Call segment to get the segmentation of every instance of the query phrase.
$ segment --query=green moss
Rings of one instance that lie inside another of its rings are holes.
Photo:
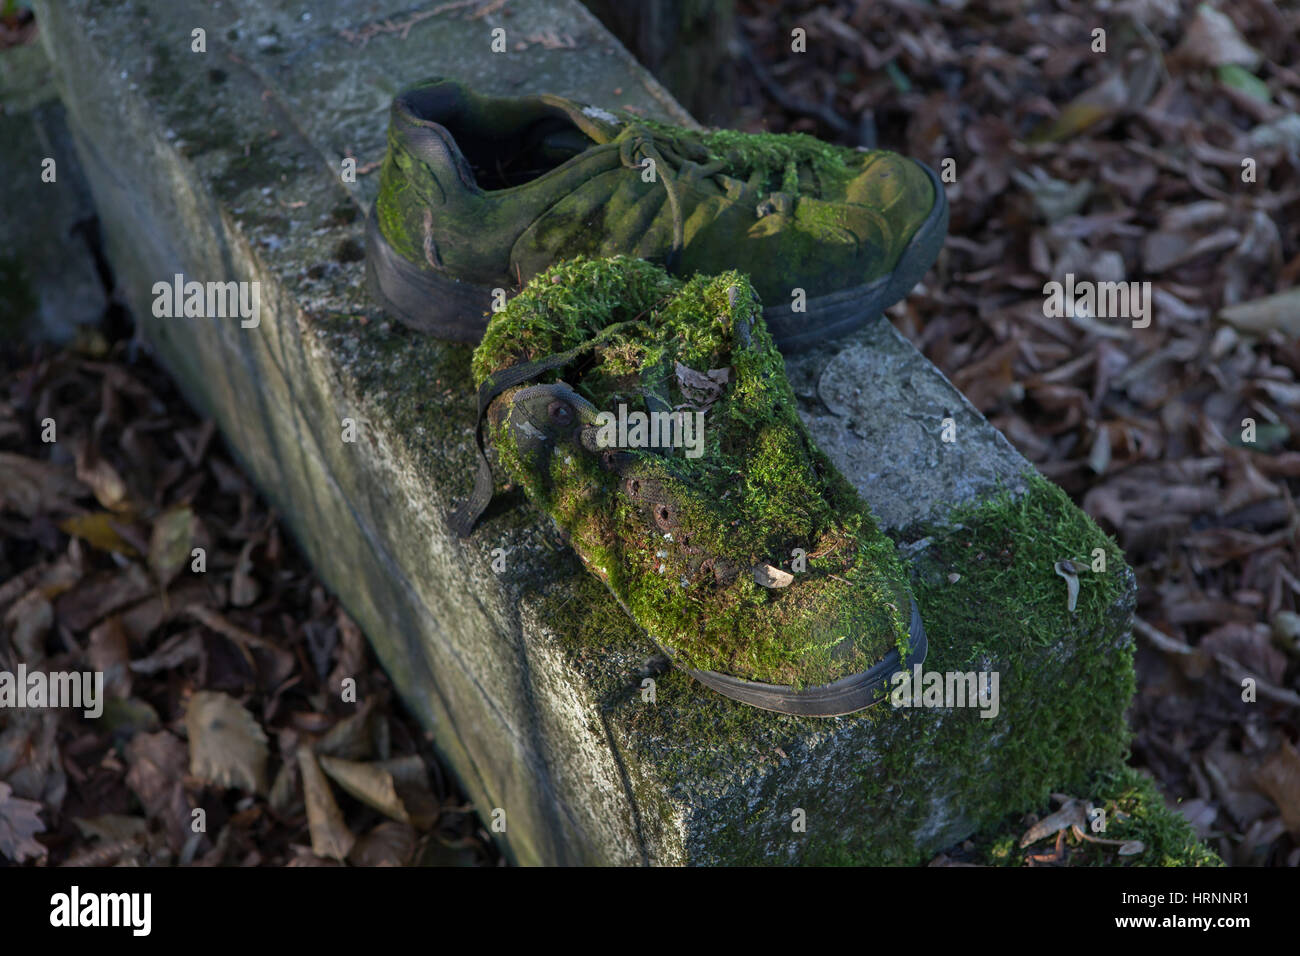
[[[618,452],[613,467],[566,427],[522,453],[510,437],[524,415],[531,433],[549,428],[545,408],[521,409],[511,391],[494,405],[492,438],[504,467],[572,539],[576,551],[652,636],[685,666],[779,684],[818,685],[869,669],[894,647],[907,650],[910,597],[892,543],[881,534],[852,488],[813,445],[797,414],[797,405],[749,282],[737,272],[681,282],[642,260],[619,257],[608,260],[573,259],[544,272],[492,320],[473,362],[477,382],[496,371],[584,346],[562,375],[600,410],[697,407],[678,370],[726,372],[716,401],[708,403],[699,457],[632,448]],[[808,558],[789,588],[766,588],[754,582],[751,569],[761,564],[791,567],[797,548]]]
[[[671,149],[680,156],[695,159],[708,159],[718,163],[726,174],[743,181],[757,175],[756,185],[763,191],[779,190],[792,194],[808,191],[818,182],[844,175],[851,164],[860,160],[862,155],[853,150],[832,145],[805,134],[746,133],[734,130],[722,129],[699,133],[644,118],[624,116],[629,123],[646,127],[671,145]],[[800,169],[812,173],[802,181],[810,189],[801,189]]]
[[[998,830],[1010,817],[1046,807],[1052,792],[1106,795],[1094,782],[1123,773],[1129,734],[1123,715],[1134,689],[1131,642],[1119,639],[1132,606],[1133,578],[1115,545],[1055,486],[1031,472],[1021,496],[1006,494],[954,514],[943,525],[912,529],[910,535],[931,540],[914,565],[914,588],[931,643],[925,670],[963,671],[993,668],[1000,673],[1000,711],[995,719],[980,718],[978,709],[895,709],[886,703],[836,722],[869,724],[869,734],[826,733],[827,722],[768,714],[722,700],[703,699],[684,674],[670,672],[658,677],[659,705],[629,707],[621,712],[632,744],[625,760],[633,767],[648,764],[644,801],[660,799],[662,785],[691,794],[692,805],[712,791],[709,845],[732,863],[772,863],[771,847],[791,846],[789,858],[812,864],[918,865],[970,833]],[[833,760],[802,792],[782,773],[772,774],[764,793],[745,783],[730,797],[720,768],[747,768],[787,753],[796,764]],[[571,602],[555,615],[558,629],[576,634],[575,641],[620,646],[616,620],[590,620],[580,602]],[[1099,546],[1108,557],[1105,574],[1083,575],[1076,612],[1067,612],[1065,583],[1051,567],[1062,558],[1088,559]],[[791,834],[789,811],[795,805],[808,810],[808,833]],[[828,755],[801,754],[801,741],[830,748]],[[1150,846],[1174,846],[1173,836],[1150,841]],[[1150,825],[1172,822],[1151,810]],[[1004,833],[996,850],[1012,851]],[[1174,849],[1164,852],[1171,861],[1185,859]]]
[[[1089,826],[1087,836],[1142,844],[1142,852],[1120,856],[1117,844],[1101,844],[1066,833],[1060,866],[1222,866],[1220,858],[1197,839],[1192,826],[1179,812],[1167,806],[1152,779],[1132,768],[1126,766],[1096,774],[1086,789],[1074,795],[1103,810],[1104,830],[1095,833]],[[1027,866],[1030,856],[1052,853],[1055,838],[1046,838],[1022,849],[1018,842],[1028,827],[1022,814],[1009,815],[999,827],[974,836],[961,856],[968,861],[994,866]],[[1056,808],[1045,804],[1035,809],[1041,820]]]
[[[382,234],[397,253],[411,262],[424,261],[416,237],[415,217],[428,201],[416,183],[430,178],[429,173],[401,147],[391,126],[388,133],[389,147],[380,170],[378,195],[376,201],[376,213]]]
[[[891,841],[856,847],[842,845],[833,855],[843,861],[874,863],[920,863],[933,848],[916,842],[936,807],[892,790],[891,780],[905,778],[918,758],[939,777],[935,792],[945,794],[948,814],[973,830],[1044,803],[1052,791],[1079,791],[1094,773],[1121,767],[1130,735],[1122,715],[1134,691],[1131,641],[1115,647],[1099,643],[1118,630],[1114,617],[1131,603],[1132,576],[1117,546],[1053,484],[1031,472],[1024,495],[1001,494],[977,506],[956,511],[944,526],[922,529],[933,542],[916,564],[915,590],[930,641],[927,671],[998,670],[1000,678],[998,717],[984,720],[974,708],[952,711],[939,721],[932,711],[881,714],[886,746],[875,765],[859,768],[863,806],[892,814]],[[1076,611],[1067,611],[1066,583],[1053,571],[1055,562],[1069,559],[1087,568],[1097,547],[1107,556],[1105,574],[1082,574]]]
[[[832,145],[803,134],[742,133],[731,129],[700,133],[640,117],[624,116],[627,125],[610,141],[592,144],[564,173],[481,194],[466,189],[459,175],[438,162],[426,164],[398,129],[391,127],[375,206],[381,231],[398,255],[422,268],[444,269],[458,279],[491,288],[512,288],[559,261],[631,253],[672,265],[677,274],[721,275],[743,259],[749,279],[769,305],[789,298],[797,288],[816,296],[874,281],[893,268],[936,200],[930,181],[917,165]],[[661,174],[644,181],[638,164],[645,155],[667,164]],[[624,169],[610,170],[616,152]]]
[[[984,634],[969,650],[975,655],[1006,652],[1009,640],[1016,650],[1052,646],[1077,629],[1078,623],[1100,620],[1124,593],[1130,576],[1120,548],[1071,502],[1063,490],[1034,472],[1026,476],[1029,492],[1019,496],[1006,491],[979,505],[954,511],[942,529],[915,528],[902,536],[908,539],[930,533],[935,543],[929,551],[929,584],[938,606],[941,593],[945,628],[973,635]],[[1055,572],[1056,562],[1072,561],[1080,584],[1076,609],[1068,610],[1066,581]],[[1003,638],[988,644],[987,614],[993,604],[1013,617],[998,619]],[[945,566],[964,567],[957,582],[949,582],[941,570]],[[1105,570],[1093,573],[1094,563],[1100,550]]]

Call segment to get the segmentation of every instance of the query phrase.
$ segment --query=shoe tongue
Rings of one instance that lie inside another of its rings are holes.
[[[545,94],[541,98],[546,104],[561,112],[585,134],[597,144],[602,145],[613,141],[622,129],[623,121],[613,114],[597,107],[584,105],[555,95]]]

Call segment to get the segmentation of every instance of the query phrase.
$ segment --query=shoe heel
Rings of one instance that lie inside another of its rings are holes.
[[[381,234],[373,206],[366,220],[366,277],[371,294],[390,315],[412,329],[441,339],[476,344],[480,342],[487,325],[492,305],[492,290],[420,269],[398,254]]]

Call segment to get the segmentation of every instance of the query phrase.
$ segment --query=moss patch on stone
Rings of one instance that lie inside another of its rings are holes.
[[[1098,773],[1086,790],[1077,795],[1103,811],[1105,826],[1101,832],[1088,831],[1088,835],[1105,839],[1140,842],[1144,848],[1138,853],[1121,857],[1117,846],[1091,842],[1066,832],[1062,865],[1075,866],[1222,866],[1219,856],[1198,840],[1190,823],[1177,811],[1167,806],[1154,782],[1144,774],[1128,766],[1117,769]],[[1052,852],[1055,838],[1045,839],[1022,849],[1019,841],[1028,827],[1022,815],[1011,815],[999,827],[974,836],[970,853],[973,862],[1002,867],[1028,865],[1028,856]],[[1055,807],[1044,805],[1036,809],[1039,819],[1046,817]]]
[[[911,600],[897,554],[848,483],[813,445],[797,414],[797,405],[749,280],[735,272],[681,282],[643,260],[620,258],[564,262],[539,276],[492,321],[474,359],[475,380],[479,382],[499,370],[587,345],[562,371],[538,374],[536,381],[563,378],[599,411],[678,409],[704,417],[698,457],[638,447],[600,450],[580,436],[581,426],[565,425],[522,452],[515,441],[526,415],[530,432],[548,428],[545,405],[529,413],[518,390],[507,392],[493,408],[491,436],[505,468],[570,537],[576,551],[645,629],[683,665],[775,684],[816,686],[867,670],[893,648],[906,651]],[[788,587],[763,587],[752,570],[765,564],[795,574]],[[691,372],[704,382],[711,371],[718,377],[712,400],[692,392]]]
[[[931,671],[998,670],[1000,678],[998,717],[985,720],[974,707],[946,712],[914,711],[901,723],[878,763],[861,771],[864,805],[894,807],[897,843],[860,848],[861,861],[920,863],[929,849],[906,838],[924,830],[932,805],[891,791],[890,782],[916,759],[948,778],[935,789],[947,799],[951,812],[977,829],[1011,812],[1042,805],[1050,792],[1079,790],[1096,771],[1121,767],[1130,736],[1123,714],[1134,691],[1132,645],[1106,646],[1096,643],[1111,632],[1107,620],[1130,601],[1132,577],[1117,546],[1054,485],[1035,473],[1026,477],[1028,491],[1019,497],[1004,493],[977,507],[954,512],[947,526],[928,529],[932,543],[916,564],[915,588],[932,649],[924,667]],[[1054,571],[1055,562],[1069,559],[1084,567],[1096,547],[1107,555],[1107,573],[1081,576],[1077,609],[1067,611],[1066,583]]]
[[[838,721],[870,723],[869,744],[855,751],[834,734],[805,754],[795,743],[821,721],[769,715],[721,699],[708,707],[638,706],[626,710],[633,747],[629,762],[650,761],[658,777],[688,791],[716,788],[714,843],[735,853],[730,862],[772,863],[768,848],[793,842],[789,857],[808,864],[923,865],[937,852],[972,833],[996,829],[1011,816],[1047,806],[1051,792],[1087,794],[1098,775],[1122,773],[1130,737],[1123,715],[1134,690],[1132,648],[1124,624],[1132,608],[1133,578],[1116,545],[1053,484],[1030,472],[1022,496],[1006,494],[954,514],[942,525],[910,529],[909,537],[930,540],[913,565],[913,586],[931,643],[925,671],[998,670],[1000,707],[997,717],[984,719],[977,708],[896,709],[888,702]],[[717,768],[753,767],[755,749],[775,763],[788,759],[795,768],[820,764],[817,746],[827,746],[830,763],[802,784],[766,783],[770,806],[749,782],[732,791]],[[1076,612],[1066,611],[1066,585],[1052,567],[1065,557],[1079,562],[1100,547],[1108,557],[1106,573],[1082,577]],[[660,702],[696,697],[683,674],[658,677]],[[808,810],[807,834],[790,833],[791,806]],[[560,627],[567,629],[582,612],[571,607]],[[670,746],[680,738],[692,740],[690,749]]]

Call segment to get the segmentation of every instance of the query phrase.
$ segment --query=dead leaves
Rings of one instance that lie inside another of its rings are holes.
[[[76,478],[69,469],[48,461],[42,461],[9,452],[0,452],[0,510],[14,511],[26,518],[32,518],[39,514],[56,514],[77,509],[75,502],[89,494],[89,489]]]
[[[1292,338],[1300,338],[1300,289],[1289,289],[1284,291],[1239,303],[1221,310],[1219,314],[1222,318],[1241,330],[1256,334],[1266,334],[1272,330]]]
[[[408,825],[389,821],[378,825],[368,833],[357,840],[349,854],[349,860],[357,866],[405,866],[412,860],[416,852],[418,835],[415,829]]]
[[[1268,3],[1204,4],[1188,0],[1134,0],[1115,6],[1121,20],[1106,24],[1106,54],[1090,49],[1092,23],[1074,7],[1019,6],[1002,18],[974,6],[910,8],[833,1],[799,23],[808,29],[808,52],[791,56],[786,22],[740,0],[741,27],[790,95],[852,117],[871,116],[879,145],[918,157],[939,170],[949,160],[950,237],[931,277],[890,313],[896,324],[1041,471],[1064,487],[1122,545],[1139,581],[1139,695],[1132,709],[1137,764],[1150,768],[1170,794],[1212,807],[1220,852],[1254,862],[1300,860],[1300,845],[1279,823],[1286,809],[1249,786],[1267,812],[1241,819],[1221,811],[1201,764],[1220,731],[1253,771],[1293,738],[1300,701],[1300,655],[1290,615],[1300,616],[1300,531],[1295,496],[1300,487],[1300,294],[1300,220],[1290,213],[1300,196],[1300,73],[1300,10]],[[1151,282],[1151,323],[1146,329],[1096,315],[1059,320],[1044,315],[1044,285],[1070,274],[1081,280]],[[809,131],[846,142],[839,128],[785,108],[759,88],[751,128]],[[1243,681],[1256,688],[1256,703],[1242,701]]]
[[[437,811],[430,797],[423,763],[417,757],[371,763],[356,762],[322,755],[319,759],[320,766],[342,789],[363,803],[400,823],[411,824],[426,831],[436,823]]]
[[[121,517],[111,512],[102,511],[74,515],[61,522],[58,526],[64,533],[80,538],[91,546],[102,551],[118,554],[126,558],[138,558],[139,554],[123,535],[123,529],[127,524]]]
[[[1073,613],[1076,609],[1080,585],[1076,568],[1070,560],[1055,562],[1054,567],[1054,572],[1065,581],[1067,589],[1066,600],[1067,611]]]
[[[678,386],[689,407],[699,410],[704,410],[718,400],[730,378],[731,368],[712,369],[703,374],[676,361],[675,373]]]
[[[430,790],[424,761],[415,756],[370,762],[348,760],[323,754],[315,755],[301,747],[298,752],[298,765],[304,792],[313,850],[317,856],[355,862],[372,861],[372,865],[405,865],[410,862],[420,834],[428,833],[439,822],[440,812]],[[379,824],[359,839],[348,826],[327,780],[327,775],[343,791],[366,806],[390,818],[392,822]]]
[[[85,442],[80,442],[76,454],[76,477],[83,484],[90,488],[95,497],[104,508],[114,512],[122,512],[131,509],[129,493],[124,480],[116,469],[96,451],[90,448]]]
[[[777,589],[786,587],[793,582],[794,578],[792,574],[772,565],[765,563],[761,563],[754,566],[752,570],[753,581],[763,587]]]
[[[125,756],[128,766],[125,782],[144,808],[148,817],[160,822],[173,852],[180,852],[191,832],[191,800],[183,783],[187,762],[186,746],[175,736],[166,731],[136,734],[125,747]]]
[[[1065,859],[1064,837],[1068,832],[1077,840],[1099,845],[1116,847],[1116,854],[1120,857],[1132,857],[1145,853],[1146,846],[1139,840],[1119,840],[1097,836],[1092,832],[1095,815],[1099,810],[1089,802],[1065,795],[1055,794],[1053,798],[1062,804],[1058,810],[1032,825],[1021,837],[1018,845],[1023,849],[1049,837],[1056,837],[1055,847],[1050,853],[1032,853],[1026,858],[1029,866],[1060,863]]]
[[[25,712],[0,726],[0,854],[18,863],[45,857],[53,866],[287,864],[407,865],[431,861],[481,864],[494,858],[488,841],[440,769],[434,775],[422,730],[389,708],[390,691],[356,624],[314,579],[245,478],[222,456],[212,423],[193,420],[165,377],[145,364],[90,363],[63,352],[19,371],[0,394],[0,668],[17,659],[52,669],[92,669],[105,674],[103,719],[89,723],[60,711]],[[59,440],[46,443],[28,422],[56,421]]]

